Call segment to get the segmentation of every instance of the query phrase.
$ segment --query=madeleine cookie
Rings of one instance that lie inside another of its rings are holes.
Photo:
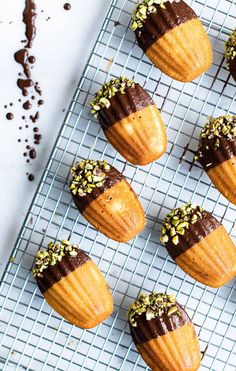
[[[212,47],[203,26],[194,11],[183,0],[143,0],[136,8],[133,14],[131,27],[135,32],[138,44],[143,50],[151,61],[163,72],[174,79],[184,82],[192,81],[206,71],[212,65]]]
[[[170,255],[175,261],[180,268],[196,280],[206,285],[213,287],[221,287],[233,278],[236,274],[236,249],[234,244],[223,225],[219,223],[215,217],[200,207],[192,204],[187,204],[182,207],[174,209],[165,219],[161,231],[162,235],[161,242],[164,243]]]
[[[75,163],[71,170],[72,179],[70,184],[70,188],[73,198],[75,204],[84,217],[97,229],[111,239],[121,242],[127,242],[133,238],[145,227],[146,221],[142,207],[137,196],[123,175],[116,169],[105,161],[84,160],[79,163]]]
[[[225,45],[226,45],[225,57],[226,59],[227,66],[231,74],[235,81],[236,81],[236,29],[235,29],[229,38]]]
[[[200,135],[199,147],[195,158],[202,166],[205,171],[221,194],[225,196],[228,200],[234,204],[236,204],[236,115],[226,115],[215,119],[210,119],[208,123],[205,126]]]
[[[162,156],[166,150],[167,142],[165,126],[158,109],[149,94],[138,84],[124,77],[112,80],[104,85],[96,94],[92,103],[91,101],[92,112],[99,121],[108,140],[121,155],[129,162],[136,165],[146,165],[154,161]]]
[[[170,295],[157,293],[153,293],[149,295],[143,293],[131,306],[128,313],[131,335],[136,346],[140,354],[149,367],[155,371],[196,371],[200,367],[201,357],[199,342],[192,323],[184,309],[177,303],[174,295]]]
[[[71,323],[82,328],[93,328],[106,319],[113,312],[113,301],[107,284],[101,272],[95,264],[86,253],[79,249],[77,245],[71,245],[68,241],[64,240],[60,244],[49,243],[47,250],[37,252],[33,273],[39,288],[49,305],[64,318]]]

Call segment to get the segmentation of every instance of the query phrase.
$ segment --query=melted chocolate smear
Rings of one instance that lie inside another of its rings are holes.
[[[33,116],[32,114],[30,117],[30,118],[33,123],[37,123],[36,122],[39,118],[39,112],[38,112]]]
[[[34,148],[32,148],[29,152],[29,156],[31,159],[35,159],[36,157],[36,152]]]
[[[42,135],[40,134],[34,134],[35,143],[34,141],[35,144],[40,144],[41,138],[42,140]]]
[[[29,174],[28,176],[28,180],[31,181],[33,181],[35,178],[33,174]]]
[[[33,41],[36,35],[36,31],[35,22],[37,14],[36,11],[36,5],[34,0],[26,0],[25,4],[25,8],[23,14],[23,22],[24,22],[26,26],[26,30],[25,33],[27,41],[26,48],[31,48],[33,44]]]
[[[23,104],[23,108],[26,110],[29,110],[32,106],[30,102],[28,100]]]
[[[66,10],[70,10],[71,8],[71,4],[67,3],[64,4],[64,9]]]
[[[115,28],[116,27],[120,25],[122,24],[118,21],[115,21],[114,24]]]
[[[17,82],[18,87],[21,89],[23,96],[27,96],[28,94],[28,93],[27,89],[33,85],[34,85],[33,81],[30,79],[18,79]]]
[[[9,112],[9,113],[6,114],[7,121],[8,120],[13,120],[14,119],[14,115],[13,114]]]
[[[36,82],[35,85],[35,90],[41,97],[42,93],[42,92],[38,82]]]
[[[31,74],[28,62],[28,50],[26,49],[21,49],[14,54],[15,61],[21,65],[22,65],[24,72],[24,73],[29,80],[31,78]]]
[[[36,58],[33,56],[29,56],[28,61],[30,62],[28,63],[34,64],[36,62]]]

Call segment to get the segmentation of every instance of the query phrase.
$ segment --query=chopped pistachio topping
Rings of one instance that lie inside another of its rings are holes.
[[[202,131],[200,135],[200,143],[199,148],[195,157],[195,161],[204,156],[203,155],[203,150],[213,150],[209,146],[209,140],[213,140],[213,145],[216,149],[220,147],[220,142],[219,138],[225,138],[231,140],[236,137],[236,115],[232,115],[228,114],[230,115],[221,116],[215,119],[211,118],[209,120]]]
[[[236,28],[230,36],[228,40],[225,44],[225,50],[226,48],[225,55],[225,56],[228,68],[230,63],[236,56]]]
[[[66,240],[62,240],[61,243],[55,244],[52,242],[48,243],[47,250],[42,250],[37,252],[34,267],[32,271],[34,277],[41,277],[43,276],[42,272],[51,266],[53,266],[62,260],[63,256],[67,254],[73,257],[73,256],[77,256],[79,247],[75,244],[70,244],[70,242]]]
[[[70,184],[70,188],[71,192],[75,195],[80,195],[78,196],[83,197],[92,192],[93,189],[97,187],[102,187],[105,181],[106,177],[106,172],[110,170],[111,166],[105,161],[91,160],[84,160],[80,162],[81,163],[76,162],[70,171],[72,176],[72,179]]]
[[[132,18],[131,29],[135,31],[136,30],[142,28],[146,20],[148,15],[152,13],[155,13],[157,8],[156,5],[161,7],[165,9],[165,4],[167,1],[172,2],[176,0],[143,0],[137,5],[135,10],[132,15]]]
[[[137,327],[137,318],[145,313],[147,321],[160,317],[164,314],[170,315],[175,314],[181,315],[176,305],[175,307],[176,301],[176,296],[153,292],[152,294],[141,294],[139,298],[130,306],[128,313],[128,318],[130,323],[133,327]]]
[[[167,215],[164,221],[163,225],[161,229],[161,236],[160,241],[164,244],[171,240],[175,244],[173,245],[178,245],[180,236],[185,234],[186,230],[188,230],[191,224],[195,223],[200,219],[202,219],[202,215],[203,209],[196,205],[189,203],[179,208],[173,209],[171,213]]]
[[[119,77],[121,78],[113,79],[111,80],[104,85],[102,87],[95,95],[93,102],[89,103],[92,109],[92,114],[96,117],[97,117],[100,110],[104,108],[109,108],[111,104],[110,99],[116,95],[118,93],[125,94],[126,88],[129,87],[134,87],[135,85],[134,81],[131,80],[125,77]]]

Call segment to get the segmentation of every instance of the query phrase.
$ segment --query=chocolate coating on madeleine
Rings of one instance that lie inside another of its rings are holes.
[[[77,245],[71,245],[68,241],[64,240],[59,244],[55,244],[52,242],[48,244],[47,250],[42,250],[37,253],[33,270],[33,274],[37,281],[40,291],[43,293],[48,289],[54,284],[90,260],[89,256],[83,251],[79,249]]]
[[[147,320],[145,314],[143,314],[137,318],[137,327],[130,326],[131,335],[135,344],[141,344],[157,338],[170,332],[175,330],[184,325],[191,322],[187,314],[183,308],[177,303],[172,305],[178,309],[178,311],[174,311],[170,316],[167,311],[160,316],[151,320]]]
[[[225,55],[227,66],[227,67],[229,70],[235,81],[236,81],[236,28],[231,35],[230,34],[229,38],[225,44]]]
[[[110,170],[105,170],[105,177],[102,185],[98,187],[92,188],[92,189],[91,193],[86,193],[85,195],[81,196],[77,193],[78,194],[72,194],[73,199],[76,206],[79,210],[82,213],[90,204],[90,203],[96,199],[108,189],[112,187],[121,181],[125,179],[123,175],[115,168],[113,166],[109,165],[110,166]]]
[[[231,140],[221,137],[223,138],[219,138],[219,147],[216,148],[214,145],[214,141],[212,140],[207,140],[206,139],[205,144],[208,148],[204,147],[201,149],[202,155],[202,156],[198,158],[198,162],[202,165],[203,169],[207,172],[211,169],[235,156],[236,156],[236,137]]]
[[[150,96],[139,84],[135,83],[134,87],[126,87],[124,95],[119,92],[113,96],[110,100],[110,104],[109,108],[105,108],[101,109],[98,113],[98,118],[99,122],[104,129],[104,130],[119,121],[131,115],[136,112],[141,110],[148,106],[155,104],[153,100]]]
[[[236,115],[232,115],[228,114],[228,115],[217,117],[219,118],[209,120],[204,127],[200,135],[199,147],[196,154],[195,158],[203,167],[206,172],[220,164],[228,160],[236,155]]]
[[[229,63],[229,70],[231,74],[235,81],[236,83],[236,57],[231,61]]]
[[[208,235],[218,227],[221,225],[217,219],[211,214],[206,211],[202,211],[202,218],[197,220],[194,224],[190,224],[188,229],[186,229],[184,235],[178,235],[178,243],[176,246],[171,239],[168,240],[165,245],[170,255],[174,260],[197,243],[204,239]]]
[[[182,0],[171,1],[164,2],[164,6],[162,7],[158,4],[152,4],[156,8],[155,12],[151,12],[143,22],[142,27],[135,30],[136,38],[139,46],[142,48],[144,52],[153,44],[167,32],[173,29],[181,24],[198,17],[197,16],[196,13]]]

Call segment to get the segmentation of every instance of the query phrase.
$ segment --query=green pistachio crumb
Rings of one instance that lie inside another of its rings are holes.
[[[165,4],[167,1],[172,2],[176,0],[142,0],[136,7],[132,15],[132,18],[131,29],[135,31],[142,28],[144,23],[147,18],[148,15],[156,12],[157,6],[161,6],[160,7],[165,9]]]
[[[42,272],[49,267],[55,265],[62,260],[63,256],[67,254],[74,257],[77,256],[79,247],[75,244],[71,245],[69,241],[65,240],[62,240],[61,243],[55,244],[52,242],[48,243],[47,250],[41,250],[37,252],[34,267],[32,271],[34,277],[41,277],[43,276]]]
[[[100,111],[105,108],[109,108],[111,103],[110,104],[110,99],[116,95],[117,93],[124,94],[125,94],[126,89],[129,87],[134,87],[135,85],[134,81],[129,79],[125,77],[121,77],[119,78],[115,78],[111,80],[104,85],[102,87],[95,95],[95,96],[92,102],[90,103],[91,109],[92,114],[97,118]]]
[[[93,189],[97,187],[102,187],[104,183],[106,178],[106,173],[112,168],[106,161],[90,160],[84,160],[80,162],[81,163],[76,162],[70,171],[72,176],[72,179],[69,187],[72,193],[81,197],[83,197],[92,192]]]
[[[228,69],[229,69],[230,62],[235,59],[236,55],[236,29],[235,29],[225,44],[225,56]]]
[[[185,234],[186,230],[188,230],[191,224],[195,224],[197,220],[202,219],[203,209],[196,205],[189,203],[180,208],[176,208],[171,211],[166,217],[163,223],[161,230],[161,237],[160,239],[161,243],[166,244],[170,239],[174,245],[178,246],[180,236]]]
[[[128,318],[130,323],[133,327],[137,327],[137,321],[138,317],[145,313],[145,317],[147,321],[160,317],[164,314],[166,314],[169,316],[176,314],[180,315],[178,308],[176,305],[176,296],[153,292],[154,293],[148,294],[141,294],[137,300],[130,306],[128,313]]]
[[[226,114],[228,115],[221,116],[217,118],[210,118],[204,127],[200,135],[200,140],[199,147],[195,156],[195,158],[197,161],[204,156],[204,152],[220,148],[220,138],[224,138],[228,140],[233,140],[236,136],[236,115]]]

